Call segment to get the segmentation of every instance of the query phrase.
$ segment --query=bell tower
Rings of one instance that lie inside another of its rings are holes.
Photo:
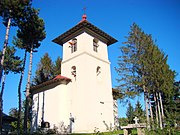
[[[62,71],[61,72],[62,76],[69,77],[72,81],[67,85],[68,95],[68,110],[71,115],[74,119],[72,128],[72,132],[78,133],[93,132],[96,130],[99,131],[105,131],[109,128],[114,126],[113,106],[112,87],[111,80],[110,63],[108,58],[108,54],[107,47],[114,43],[118,41],[112,37],[95,26],[88,21],[87,20],[87,16],[84,14],[81,21],[75,26],[59,36],[52,41],[63,47]]]

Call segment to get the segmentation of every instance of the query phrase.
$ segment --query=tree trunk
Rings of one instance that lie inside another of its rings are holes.
[[[161,113],[162,117],[162,126],[164,122],[164,110],[162,101],[161,92],[159,92],[160,103],[161,111],[162,115]]]
[[[18,95],[19,105],[18,114],[18,118],[17,125],[18,135],[20,135],[20,130],[21,116],[22,105],[21,102],[22,102],[21,99],[21,87],[24,74],[25,67],[26,61],[27,51],[25,50],[24,58],[23,63],[23,68],[22,66],[23,69],[21,73],[18,87]]]
[[[24,117],[24,134],[27,135],[28,131],[27,133],[27,127],[28,117],[29,109],[30,95],[30,91],[29,93],[30,89],[30,85],[32,70],[32,65],[33,51],[33,43],[31,46],[30,56],[29,65],[28,76],[26,88],[26,97],[25,106],[25,110],[24,114],[25,112]]]
[[[5,54],[8,43],[9,33],[11,21],[11,17],[10,19],[9,17],[8,22],[6,29],[6,32],[4,44],[2,52],[1,60],[0,67],[0,84],[1,82],[2,74],[3,70],[3,66],[4,62]]]
[[[0,94],[0,134],[2,134],[2,129],[3,121],[2,119],[3,115],[2,117],[3,111],[3,98],[4,88],[5,84],[6,74],[4,74],[4,76],[2,80],[2,86]]]
[[[158,112],[159,116],[159,120],[160,128],[163,129],[162,126],[162,119],[160,107],[158,95],[157,91],[156,93],[157,103]]]
[[[155,124],[154,123],[153,113],[152,108],[151,101],[149,100],[150,113],[151,118],[151,122],[152,124],[151,125]],[[148,100],[149,98],[149,92],[148,94]]]
[[[148,109],[147,96],[147,92],[145,86],[146,85],[143,85],[144,95],[144,99],[146,111],[146,115],[147,125],[148,130],[150,127],[149,114],[149,110],[148,112],[149,107]]]
[[[153,93],[155,105],[155,109],[156,117],[157,127],[159,127],[159,121],[157,108],[157,104],[156,95],[154,94]]]

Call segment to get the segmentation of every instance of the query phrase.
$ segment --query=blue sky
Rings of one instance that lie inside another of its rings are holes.
[[[168,56],[168,63],[172,69],[179,73],[180,73],[180,61],[179,63],[180,55],[180,46],[179,42],[180,38],[180,0],[110,0],[66,0],[33,0],[33,6],[40,9],[40,17],[44,18],[47,36],[40,47],[39,46],[38,52],[34,54],[33,59],[33,72],[35,72],[37,64],[42,56],[43,56],[47,51],[54,61],[58,56],[62,57],[62,47],[52,42],[52,38],[53,39],[77,24],[80,21],[83,14],[83,7],[87,7],[86,13],[87,15],[87,20],[104,31],[112,36],[118,40],[118,42],[108,47],[109,57],[110,62],[111,60],[112,83],[114,88],[117,84],[116,79],[118,76],[114,69],[117,65],[117,59],[120,54],[119,46],[122,46],[122,42],[126,41],[125,35],[126,37],[130,29],[130,25],[134,22],[138,24],[145,32],[152,35],[154,40],[157,40],[157,44],[161,50],[163,50]],[[4,95],[4,112],[8,113],[10,108],[17,107],[18,103],[17,98],[17,87],[19,79],[19,75],[9,74],[7,78]],[[5,33],[5,28],[2,24],[2,19],[0,19],[0,39],[1,49],[2,49]],[[126,106],[119,104],[119,116],[121,117],[125,116]],[[10,32],[10,36],[9,45],[12,45],[12,37],[16,35],[16,28],[11,28]],[[22,90],[25,90],[25,86],[27,81],[27,76],[28,62],[27,60],[26,73],[23,82]],[[16,52],[19,56],[23,57],[23,51],[19,50]],[[180,80],[180,75],[176,76],[176,80]],[[131,101],[134,103],[137,101]]]

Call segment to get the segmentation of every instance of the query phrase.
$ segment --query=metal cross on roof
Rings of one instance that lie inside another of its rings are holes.
[[[86,9],[88,8],[85,7],[83,9],[85,15],[86,13]]]

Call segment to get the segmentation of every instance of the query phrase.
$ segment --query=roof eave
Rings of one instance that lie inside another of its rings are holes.
[[[106,43],[108,46],[116,42],[117,42],[117,40],[106,33],[95,26],[87,21],[86,19],[85,21],[83,21],[78,24],[69,30],[62,34],[56,38],[52,40],[54,42],[62,46],[63,44],[72,38],[83,32],[87,32],[89,30],[94,32],[92,33],[96,33],[96,35],[98,35],[106,40]]]
[[[55,79],[44,82],[38,85],[32,86],[30,89],[31,94],[35,94],[39,92],[35,92],[38,91],[40,89],[44,88],[42,87],[47,87],[51,85],[55,84],[59,85],[57,84],[63,83],[67,84],[72,80],[70,79],[63,78],[59,79]],[[44,89],[44,91],[46,90],[48,89]]]

